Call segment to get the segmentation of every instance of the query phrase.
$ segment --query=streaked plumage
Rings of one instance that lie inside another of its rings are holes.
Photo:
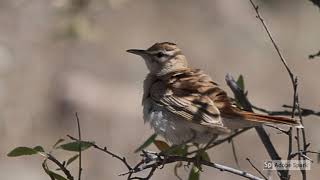
[[[155,44],[147,50],[127,50],[131,53],[137,54],[143,57],[150,72],[147,76],[144,82],[144,96],[143,94],[144,118],[145,122],[149,122],[156,132],[174,144],[179,144],[191,140],[198,143],[206,143],[211,139],[219,135],[229,133],[233,130],[246,127],[257,126],[265,123],[269,123],[293,125],[299,125],[299,123],[292,119],[281,117],[262,115],[244,111],[232,105],[232,103],[226,92],[219,88],[218,84],[213,82],[211,78],[200,70],[189,68],[185,57],[180,50],[174,43],[165,42]]]

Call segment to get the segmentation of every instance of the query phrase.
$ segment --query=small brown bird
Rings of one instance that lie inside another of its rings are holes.
[[[219,88],[218,84],[212,81],[210,77],[199,70],[189,68],[187,62],[186,58],[176,44],[167,42],[153,44],[148,50],[132,49],[126,51],[141,56],[144,60],[150,72],[147,76],[144,82],[144,93],[142,102],[143,106],[144,121],[149,123],[154,128],[155,132],[174,144],[179,144],[187,142],[206,143],[222,134],[227,134],[236,129],[257,126],[268,123],[280,124],[284,124],[292,126],[301,126],[300,123],[293,119],[283,117],[263,115],[249,112],[240,109],[233,105],[231,99],[227,96],[226,92]]]

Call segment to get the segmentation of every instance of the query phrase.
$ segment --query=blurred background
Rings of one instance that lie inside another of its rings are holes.
[[[66,134],[76,135],[77,131],[74,113],[79,112],[83,139],[92,140],[128,158],[129,163],[136,163],[139,159],[139,155],[132,152],[153,133],[148,124],[143,125],[141,101],[143,80],[147,73],[144,62],[138,57],[124,52],[130,48],[147,48],[156,42],[169,41],[177,43],[186,55],[192,67],[203,69],[230,94],[224,80],[225,74],[230,73],[236,77],[243,74],[249,98],[254,105],[272,110],[282,110],[282,104],[292,104],[292,88],[288,75],[275,52],[253,9],[248,1],[220,0],[204,0],[198,1],[184,0],[69,0],[0,0],[0,169],[1,179],[14,179],[37,180],[49,179],[41,168],[42,157],[7,158],[6,154],[16,146],[30,146],[43,145],[48,151],[58,138],[65,138]],[[307,56],[320,50],[320,10],[309,1],[288,0],[257,1],[260,12],[264,18],[294,73],[299,76],[299,94],[302,107],[320,110],[319,59],[309,60]],[[127,170],[121,162],[92,149],[85,152],[83,156],[83,179],[126,179],[117,175]],[[257,174],[244,158],[250,158],[257,167],[262,169],[263,162],[269,158],[255,131],[251,130],[236,138],[235,143],[241,169]],[[311,143],[311,150],[320,150],[319,125],[319,117],[309,115],[304,121],[308,139]],[[230,144],[226,143],[210,151],[211,160],[236,168]],[[237,176],[206,167],[201,175],[201,179],[221,179],[225,180],[238,179]],[[287,157],[287,137],[268,128],[272,140],[282,156]],[[162,170],[157,171],[152,179],[176,179],[173,173],[173,165],[168,165]],[[320,174],[319,165],[315,162],[308,173],[309,179],[317,179]],[[68,153],[58,151],[54,153],[61,159],[71,157]],[[181,168],[179,173],[185,180],[189,172]],[[300,179],[299,171],[292,173],[295,179]],[[77,172],[77,164],[72,165],[73,173]],[[156,150],[151,145],[150,150]]]

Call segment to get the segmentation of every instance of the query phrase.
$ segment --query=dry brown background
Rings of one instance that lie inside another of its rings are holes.
[[[204,69],[208,73],[230,93],[224,82],[224,77],[228,72],[236,77],[240,74],[244,75],[249,97],[253,104],[273,110],[281,109],[281,104],[290,104],[292,100],[291,85],[287,74],[248,1],[220,0],[205,0],[199,1],[181,0],[82,0],[83,4],[77,4],[78,0],[0,0],[0,153],[0,171],[1,179],[13,179],[36,180],[49,179],[41,169],[41,157],[7,158],[6,153],[16,146],[33,146],[41,144],[48,149],[58,139],[68,134],[76,135],[75,111],[79,112],[84,138],[106,145],[112,150],[126,156],[131,163],[137,163],[139,156],[132,151],[145,140],[152,132],[148,125],[143,124],[141,110],[142,82],[147,72],[145,65],[139,58],[125,52],[128,48],[146,48],[156,42],[171,41],[178,44],[189,59],[191,66]],[[319,74],[320,60],[308,60],[308,55],[320,49],[320,11],[308,1],[288,0],[274,1],[258,1],[261,12],[272,31],[291,68],[299,77],[299,93],[302,107],[320,109],[320,91]],[[83,179],[125,179],[116,175],[126,170],[120,162],[99,152],[88,150],[83,157]],[[241,135],[235,142],[241,169],[256,173],[244,159],[248,156],[261,170],[263,161],[269,158],[254,130]],[[211,159],[216,162],[236,167],[229,144],[224,144],[210,151]],[[305,118],[307,137],[312,143],[312,150],[319,150],[319,117],[312,116]],[[236,176],[206,167],[201,179],[239,179]],[[269,129],[272,139],[282,155],[286,157],[287,145],[286,137]],[[175,179],[170,165],[163,170],[157,171],[152,179]],[[315,162],[308,173],[309,179],[318,179],[320,170],[319,165]],[[66,158],[72,155],[57,151],[58,158]],[[188,173],[182,169],[180,173],[185,179]],[[72,168],[75,173],[77,169],[76,163]],[[292,179],[300,179],[299,174]]]

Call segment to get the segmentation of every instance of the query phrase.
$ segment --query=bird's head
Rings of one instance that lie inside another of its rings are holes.
[[[147,66],[151,74],[158,75],[158,76],[165,75],[165,74],[179,70],[185,69],[188,67],[187,62],[185,57],[181,52],[181,51],[177,46],[176,44],[168,42],[164,42],[160,43],[157,43],[152,46],[146,50],[138,49],[130,49],[126,51],[140,56],[144,59]]]

